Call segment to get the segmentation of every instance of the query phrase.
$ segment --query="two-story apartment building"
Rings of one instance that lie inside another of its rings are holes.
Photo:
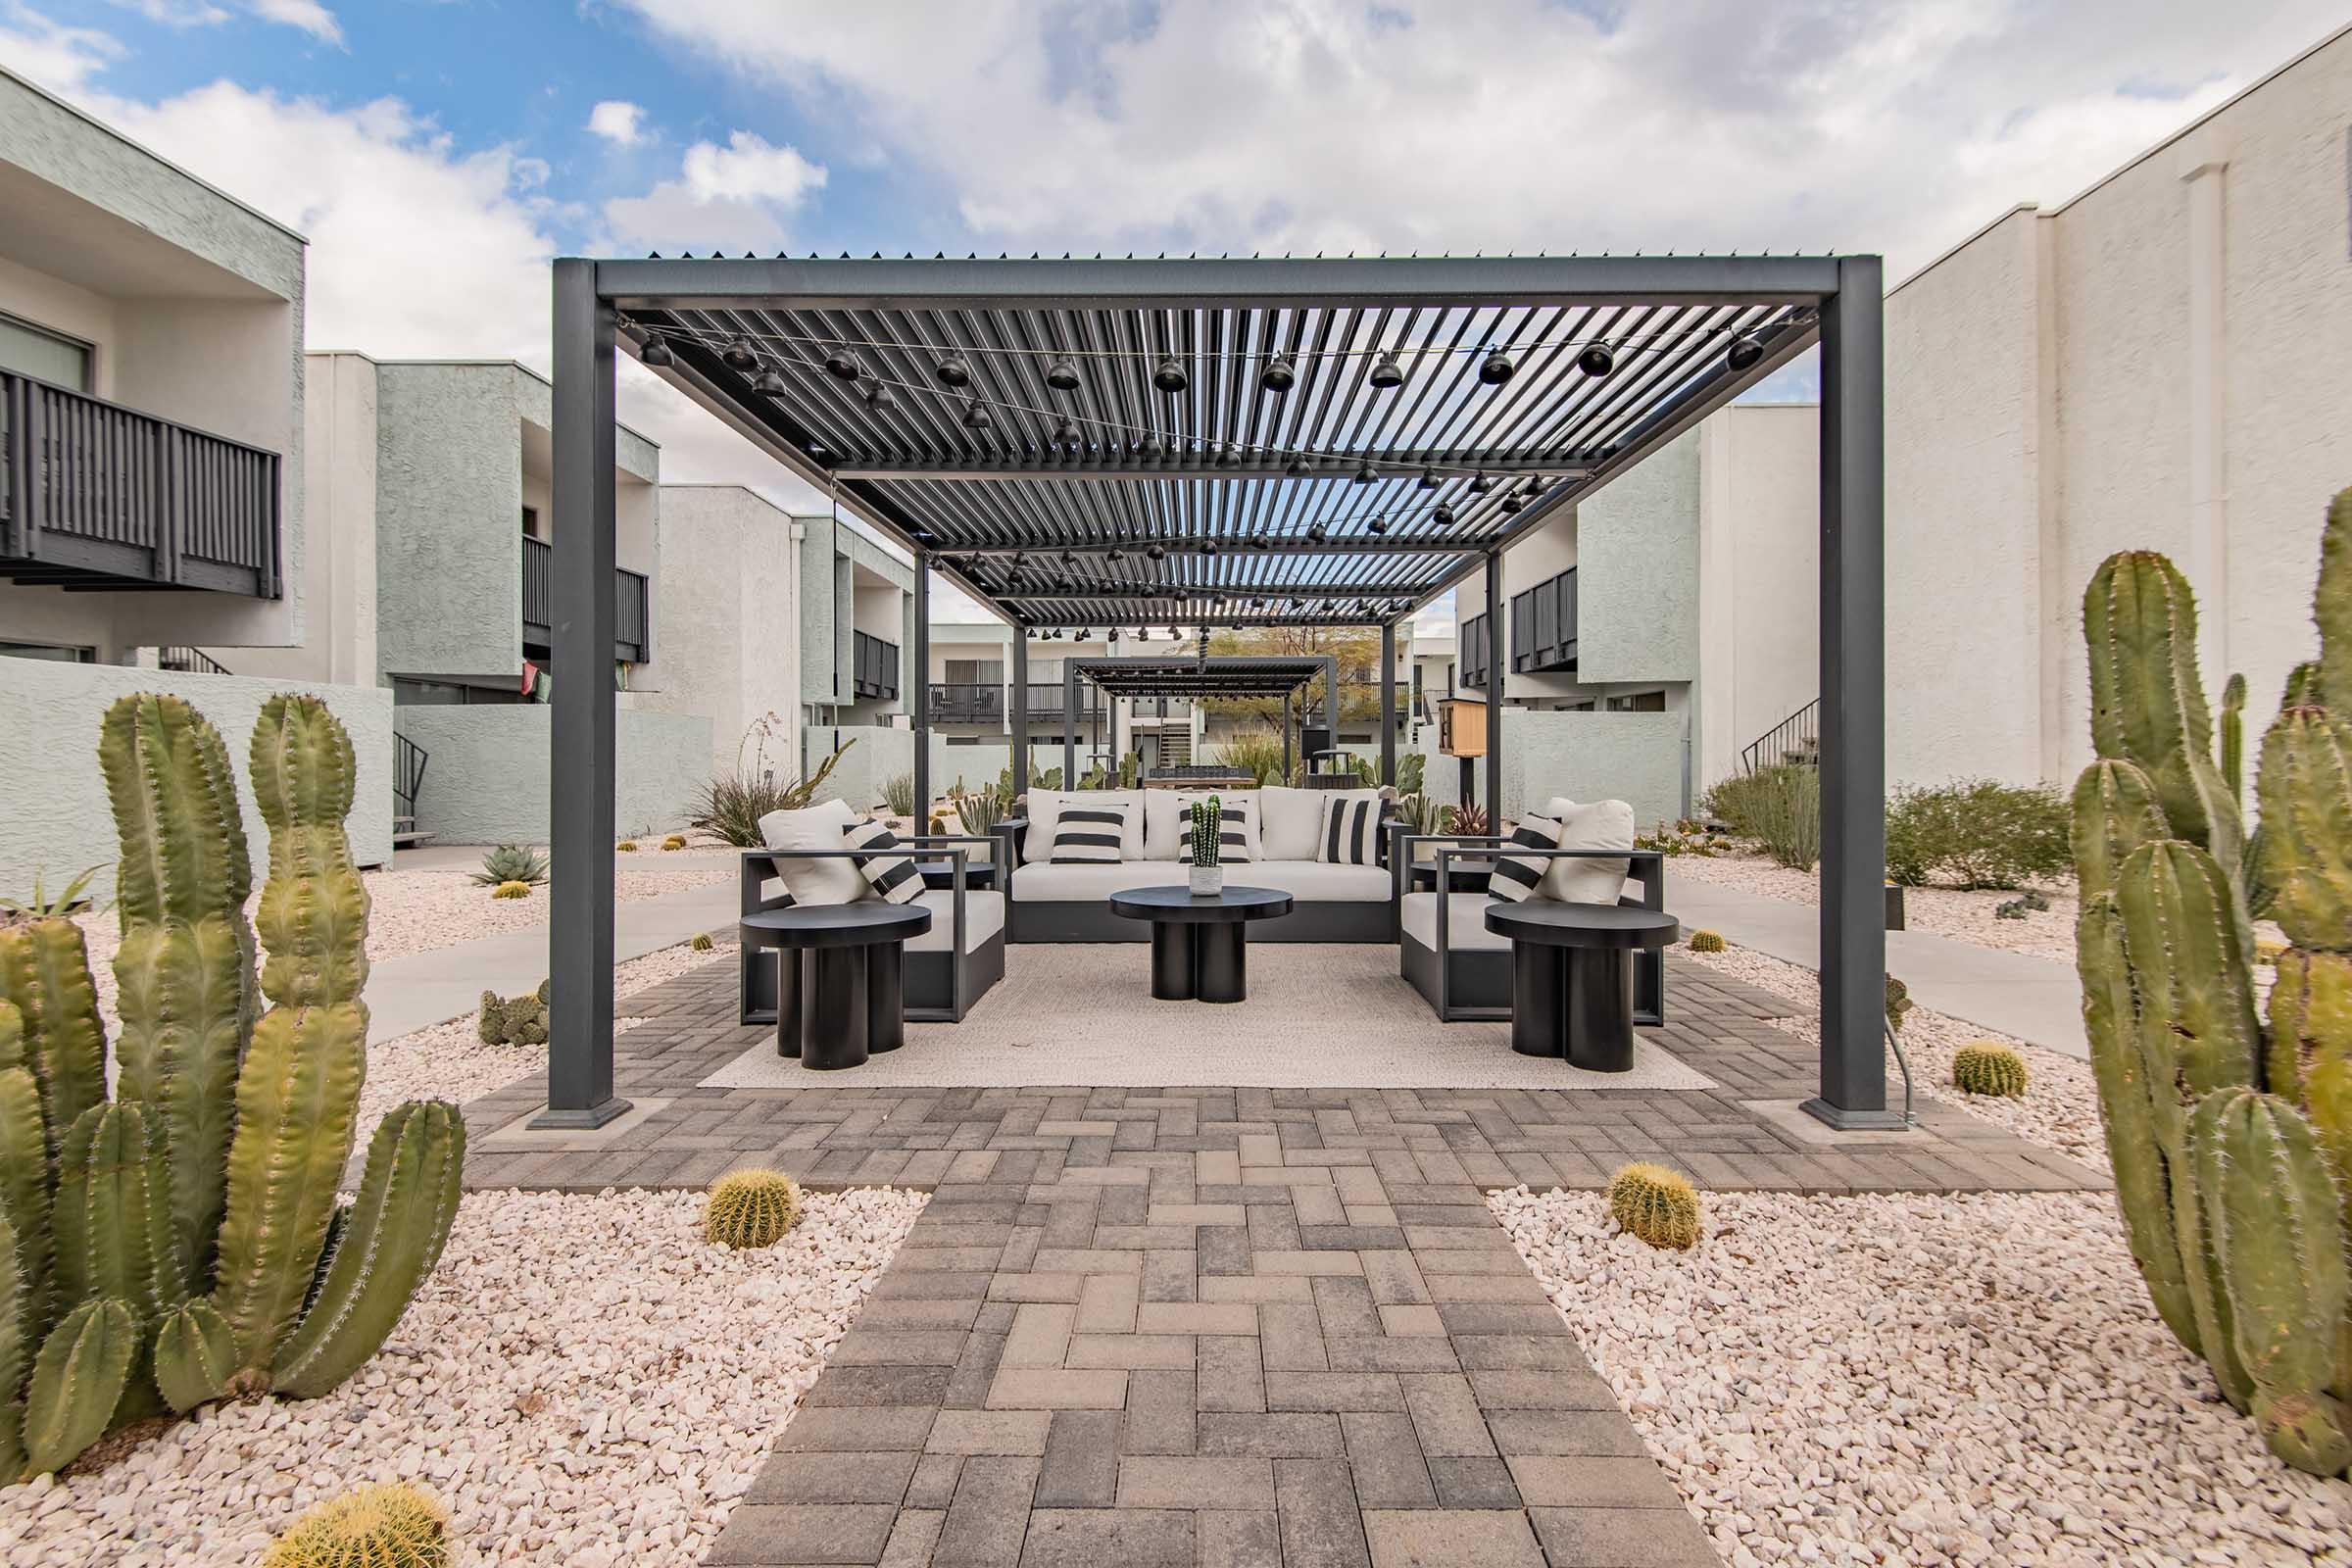
[[[313,506],[331,544],[338,598],[373,609],[279,657],[289,665],[357,664],[392,692],[399,738],[398,809],[419,835],[463,844],[545,838],[551,682],[574,675],[552,662],[553,563],[559,526],[550,499],[552,387],[538,374],[510,361],[378,361],[357,352],[310,354],[308,471]],[[623,425],[615,443],[617,631],[611,663],[577,675],[620,685],[617,819],[625,832],[681,822],[713,750],[710,715],[663,710],[654,700],[663,677],[656,638],[662,549],[659,447]]]
[[[161,688],[188,698],[221,729],[240,764],[255,714],[270,692],[297,687],[323,695],[355,737],[361,801],[350,826],[363,862],[385,860],[391,852],[392,700],[353,664],[291,668],[278,661],[335,619],[329,554],[314,550],[305,502],[304,239],[297,233],[204,183],[19,77],[0,69],[0,896],[24,897],[40,870],[53,888],[86,865],[112,866],[116,846],[95,754],[99,714],[121,693]]]

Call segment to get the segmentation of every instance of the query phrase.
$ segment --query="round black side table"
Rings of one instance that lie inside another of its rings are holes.
[[[1679,935],[1679,922],[1664,912],[1646,908],[1531,900],[1492,906],[1485,913],[1487,929],[1511,940],[1513,959],[1512,1049],[1524,1054],[1566,1058],[1573,1066],[1599,1072],[1630,1071],[1634,1057],[1634,952],[1660,949]]]
[[[1239,1003],[1247,997],[1246,922],[1288,914],[1295,904],[1290,894],[1268,889],[1228,885],[1216,895],[1196,896],[1183,886],[1139,888],[1112,893],[1109,903],[1113,914],[1152,922],[1152,996],[1158,1000]]]
[[[904,941],[929,931],[932,911],[918,906],[897,906],[876,901],[840,905],[797,906],[743,916],[738,930],[744,947],[777,949],[777,1054],[800,1058],[805,1069],[831,1070],[863,1065],[869,1054],[898,1049],[904,1042]]]

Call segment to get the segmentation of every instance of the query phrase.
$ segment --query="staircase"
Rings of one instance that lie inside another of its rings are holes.
[[[1818,766],[1820,747],[1819,730],[1819,701],[1818,697],[1796,710],[1744,749],[1742,756],[1742,771],[1751,774],[1763,767],[1780,765]]]
[[[1194,759],[1190,722],[1180,726],[1173,723],[1158,729],[1160,761],[1161,766],[1189,766]]]
[[[416,820],[416,804],[430,754],[395,730],[394,737],[394,780],[395,808],[393,841],[395,849],[418,847],[431,841],[436,835],[418,830]]]

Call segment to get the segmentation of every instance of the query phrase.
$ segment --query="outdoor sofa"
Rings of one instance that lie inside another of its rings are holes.
[[[1025,814],[998,823],[1000,885],[1006,888],[1009,940],[1015,943],[1143,942],[1151,939],[1150,923],[1113,915],[1108,905],[1114,892],[1187,882],[1185,805],[1200,796],[1166,790],[1054,792],[1033,788],[1025,799]],[[1269,786],[1261,789],[1215,792],[1255,816],[1256,858],[1224,864],[1226,883],[1285,891],[1296,901],[1292,913],[1252,924],[1250,942],[1377,943],[1396,940],[1394,891],[1385,861],[1391,807],[1378,790],[1342,791]],[[1063,808],[1131,804],[1138,814],[1113,862],[1054,864],[1054,841]],[[1318,856],[1325,802],[1369,803],[1374,825],[1368,863],[1344,863]]]
[[[1664,861],[1659,852],[1634,849],[1631,806],[1609,801],[1600,807],[1622,808],[1579,842],[1571,833],[1557,849],[1530,848],[1494,835],[1413,834],[1405,824],[1392,824],[1388,857],[1396,904],[1400,974],[1424,996],[1443,1022],[1501,1020],[1512,1017],[1512,954],[1509,940],[1489,930],[1484,916],[1492,899],[1486,891],[1460,891],[1463,872],[1483,872],[1500,854],[1569,866],[1589,861],[1623,862],[1623,875],[1583,876],[1581,892],[1615,893],[1614,903],[1661,911],[1664,906]],[[1662,952],[1642,952],[1635,956],[1634,1022],[1652,1025],[1664,1022],[1664,964]],[[1421,846],[1432,846],[1436,885],[1455,890],[1446,894],[1411,889],[1408,872]],[[1558,890],[1548,884],[1543,898]]]
[[[996,840],[969,835],[900,835],[892,847],[855,850],[842,847],[841,829],[858,820],[847,804],[836,800],[803,811],[771,813],[760,821],[767,847],[743,851],[741,858],[741,912],[747,915],[797,904],[860,902],[874,896],[857,864],[882,857],[906,857],[921,866],[947,866],[947,886],[929,886],[911,903],[933,913],[929,931],[905,943],[904,1016],[912,1021],[960,1021],[972,1004],[1004,975],[1005,902],[1002,892],[970,886],[975,852],[985,864],[994,862]],[[748,1025],[773,1025],[776,1020],[776,955],[746,946],[739,956],[739,1022]]]

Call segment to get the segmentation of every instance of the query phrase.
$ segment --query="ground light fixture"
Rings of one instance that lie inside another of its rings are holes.
[[[1478,371],[1478,378],[1482,383],[1492,386],[1499,386],[1508,382],[1515,374],[1516,365],[1512,357],[1498,348],[1489,353],[1481,363]]]
[[[1296,370],[1289,356],[1278,354],[1268,359],[1261,369],[1259,380],[1261,390],[1279,395],[1290,391],[1296,383]]]
[[[641,347],[639,356],[641,364],[653,368],[666,368],[674,365],[674,356],[663,338],[657,335],[648,338]]]
[[[1049,386],[1057,392],[1073,392],[1080,386],[1080,376],[1075,360],[1069,356],[1056,356],[1050,364],[1045,379]]]
[[[1732,339],[1727,356],[1728,367],[1735,371],[1743,371],[1753,367],[1763,358],[1765,350],[1761,336],[1751,329],[1740,332]]]
[[[1173,395],[1183,393],[1189,387],[1189,376],[1179,359],[1171,355],[1160,358],[1152,377],[1154,386],[1163,393]]]
[[[1381,352],[1369,375],[1369,384],[1377,390],[1392,390],[1401,385],[1405,379],[1404,372],[1398,363],[1396,350]]]
[[[758,368],[758,358],[746,339],[739,338],[727,346],[722,355],[725,364],[730,368],[739,371],[749,371]]]
[[[864,376],[863,367],[854,354],[844,345],[837,345],[827,355],[824,361],[825,369],[837,379],[847,382],[857,382]]]
[[[1587,375],[1595,379],[1604,378],[1612,373],[1617,365],[1614,350],[1605,342],[1589,345],[1579,354],[1576,362],[1580,369]]]

